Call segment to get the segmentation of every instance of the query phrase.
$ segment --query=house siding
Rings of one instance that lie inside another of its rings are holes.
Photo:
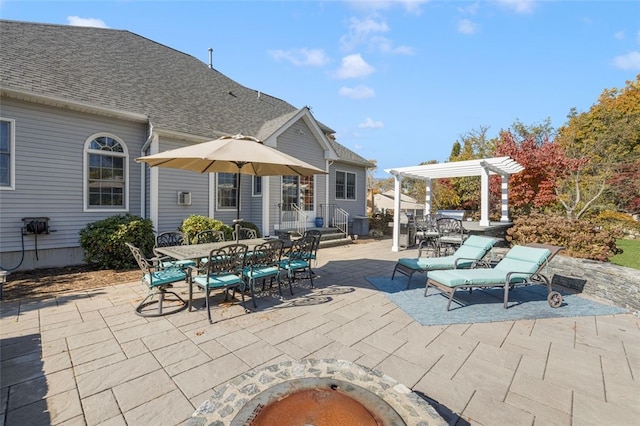
[[[282,151],[323,170],[326,170],[326,162],[324,159],[324,150],[313,136],[311,131],[303,120],[299,120],[286,130],[278,137],[277,148]],[[314,180],[315,212],[309,212],[309,221],[313,223],[320,204],[326,204],[326,179],[325,175],[319,174],[314,176]],[[279,192],[278,196],[281,201],[281,192]]]
[[[209,173],[200,174],[190,171],[159,167],[158,172],[158,223],[154,223],[154,229],[158,232],[177,230],[185,219],[191,215],[209,216]],[[160,138],[159,143],[159,151],[179,148],[189,144],[167,138]],[[177,205],[177,195],[179,191],[191,192],[191,206]],[[147,167],[147,175],[151,169]]]
[[[121,212],[84,211],[83,183],[84,147],[88,138],[97,133],[111,134],[123,141],[128,151],[128,213],[140,215],[141,178],[139,165],[134,160],[145,140],[146,124],[119,120],[25,102],[2,97],[1,117],[15,120],[15,190],[0,190],[0,204],[2,211],[0,218],[0,263],[4,269],[13,269],[20,261],[22,253],[21,229],[23,217],[48,217],[51,233],[37,235],[37,257],[36,254],[36,236],[24,235],[25,254],[20,270],[56,265],[61,261],[66,265],[82,263],[82,253],[79,242],[79,231],[87,224]]]
[[[361,167],[352,165],[345,163],[336,162],[330,166],[330,189],[329,187],[330,204],[335,204],[349,213],[351,222],[354,216],[366,216],[366,185],[363,183],[366,182],[366,170]],[[336,199],[336,171],[352,173],[356,174],[356,196],[355,200],[340,199]]]

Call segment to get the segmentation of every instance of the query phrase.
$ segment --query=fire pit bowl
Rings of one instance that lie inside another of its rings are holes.
[[[308,424],[327,426],[353,424],[379,426],[420,426],[447,425],[434,408],[404,385],[378,371],[366,368],[357,364],[341,360],[326,359],[289,361],[250,371],[214,389],[214,393],[192,414],[187,426],[227,426],[286,426]]]

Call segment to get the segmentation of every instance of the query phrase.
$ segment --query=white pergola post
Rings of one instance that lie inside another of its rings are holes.
[[[481,226],[489,226],[490,222],[489,221],[489,170],[486,166],[481,169],[481,218],[479,224]]]
[[[432,180],[428,177],[425,182],[426,187],[425,208],[424,214],[425,216],[431,213],[431,184]]]
[[[401,199],[401,178],[398,174],[394,174],[394,189],[395,193],[394,200],[394,221],[392,243],[392,252],[399,252],[400,242],[400,221]]]
[[[502,175],[501,190],[501,217],[500,222],[509,222],[508,205],[508,183],[509,175]]]

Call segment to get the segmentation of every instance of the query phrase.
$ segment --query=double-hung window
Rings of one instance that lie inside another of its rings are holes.
[[[101,210],[124,211],[128,208],[127,204],[128,174],[127,170],[128,152],[125,144],[121,141],[112,136],[104,135],[95,135],[89,139],[85,145],[85,207],[89,210]]]
[[[14,134],[15,124],[15,120],[0,119],[0,189],[14,189],[15,173],[15,138]]]
[[[217,208],[222,210],[236,208],[237,206],[237,175],[234,173],[217,173]]]
[[[348,172],[340,171],[336,171],[336,199],[355,200],[356,198],[356,174]]]
[[[255,196],[261,196],[262,194],[262,177],[260,176],[253,176],[252,189],[252,195]]]

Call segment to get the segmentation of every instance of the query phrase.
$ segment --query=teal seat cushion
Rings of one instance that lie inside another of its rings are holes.
[[[181,268],[186,268],[191,266],[195,266],[195,261],[191,260],[174,260],[170,261],[165,261],[161,262],[161,267],[164,268],[176,267]]]
[[[277,275],[279,271],[279,268],[272,266],[266,266],[264,267],[257,267],[252,269],[248,267],[245,268],[243,274],[244,276],[250,279],[259,279],[263,278],[270,277]]]
[[[197,285],[206,288],[222,288],[236,285],[240,284],[244,282],[240,277],[234,274],[228,273],[230,274],[213,275],[209,276],[203,275],[196,276],[193,280]]]
[[[184,280],[186,279],[186,273],[182,270],[178,268],[168,268],[162,270],[156,271],[150,274],[145,274],[143,278],[146,284],[154,287],[168,284]]]
[[[286,261],[282,261],[280,267],[286,269],[293,269],[291,270],[303,269],[309,267],[309,262],[305,260],[301,259],[293,259]]]

